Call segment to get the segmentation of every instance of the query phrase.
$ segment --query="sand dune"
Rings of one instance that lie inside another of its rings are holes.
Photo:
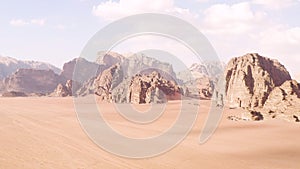
[[[212,137],[203,145],[198,144],[199,137],[206,118],[209,107],[209,101],[200,101],[200,112],[196,124],[185,140],[173,149],[159,156],[145,159],[130,159],[118,157],[107,152],[101,149],[90,140],[82,129],[77,119],[73,104],[72,98],[43,98],[0,98],[0,168],[77,168],[75,169],[90,168],[214,168],[231,169],[235,168],[252,169],[296,169],[300,168],[300,136],[299,134],[300,128],[299,124],[276,120],[260,122],[238,122],[226,120],[226,115],[224,115],[219,127]],[[167,105],[166,111],[161,119],[152,124],[143,126],[132,124],[125,120],[115,113],[108,113],[104,115],[107,121],[111,123],[113,127],[126,135],[134,137],[143,137],[146,135],[155,135],[169,126],[177,115],[176,110],[179,102],[172,102]],[[224,114],[236,114],[239,110],[225,110]],[[111,110],[111,104],[105,104],[106,110]],[[148,108],[142,106],[137,109],[141,109]]]

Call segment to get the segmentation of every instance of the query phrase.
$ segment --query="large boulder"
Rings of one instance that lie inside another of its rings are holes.
[[[264,57],[263,57],[258,54],[254,53],[253,54],[249,54],[240,57],[234,58],[229,62],[225,71],[227,100],[228,100],[230,107],[241,107],[245,108],[250,109],[257,107],[262,107],[265,103],[270,93],[274,88],[279,86],[283,84],[286,80],[291,80],[291,76],[284,66],[277,61]]]

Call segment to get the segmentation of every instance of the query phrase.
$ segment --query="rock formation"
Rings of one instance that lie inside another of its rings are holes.
[[[117,64],[105,70],[95,79],[93,83],[94,87],[94,93],[100,97],[100,101],[106,101],[111,102],[112,100],[112,91],[116,86],[120,84],[123,78],[123,74],[121,68],[119,64]]]
[[[141,75],[139,74],[133,77],[129,87],[129,92],[128,94],[129,102],[137,104],[148,103],[162,103],[167,101],[168,100],[180,99],[182,93],[181,89],[174,81],[170,81],[165,79],[157,72],[153,72],[149,75]]]
[[[72,82],[73,84],[72,80],[68,80],[65,85],[61,84],[61,83],[57,85],[57,86],[53,93],[50,94],[50,96],[61,97],[73,96],[72,95]]]
[[[65,83],[66,79],[56,74],[51,70],[45,70],[25,69],[18,69],[17,71],[3,80],[3,84],[5,89],[5,91],[15,91],[27,93],[48,93],[53,91],[59,83]]]
[[[214,88],[214,84],[212,80],[209,79],[211,78],[205,77],[201,77],[203,78],[198,78],[194,80],[189,81],[185,83],[184,84],[183,91],[185,96],[194,98],[203,99],[209,99],[212,97]]]
[[[82,58],[76,58],[64,64],[62,73],[60,74],[66,79],[72,79],[72,80],[82,84],[83,83],[95,76],[105,69],[104,67],[95,63],[87,61],[86,59]],[[77,67],[78,72],[76,72],[76,79],[73,79],[73,74],[75,67],[76,65]]]
[[[265,102],[264,109],[265,114],[272,118],[282,118],[291,121],[297,121],[298,118],[300,118],[300,86],[297,81],[293,80],[289,80],[291,81],[287,81],[279,87],[275,87],[268,97],[267,101]]]
[[[289,73],[282,64],[281,65],[278,61],[263,57],[257,54],[248,54],[241,57],[233,58],[227,66],[225,73],[226,83],[226,87],[227,99],[231,107],[241,107],[249,109],[256,107],[262,107],[266,101],[271,91],[276,87],[282,85],[286,81],[292,79]]]

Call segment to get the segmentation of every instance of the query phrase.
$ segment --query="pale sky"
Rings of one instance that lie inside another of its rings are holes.
[[[300,74],[300,0],[247,0],[243,1],[235,0],[124,0],[117,1],[103,0],[27,0],[21,1],[17,0],[5,1],[0,2],[0,55],[13,57],[18,59],[43,61],[51,63],[61,68],[64,63],[78,56],[86,43],[96,32],[106,25],[117,19],[134,14],[149,12],[153,12],[164,13],[176,16],[183,19],[197,27],[208,39],[214,47],[218,54],[221,60],[226,61],[235,56],[240,56],[252,52],[260,53],[262,55],[277,59],[286,66],[293,75]],[[121,52],[136,52],[134,51],[124,51],[124,48]]]

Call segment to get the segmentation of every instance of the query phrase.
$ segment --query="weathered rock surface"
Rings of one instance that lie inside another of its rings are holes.
[[[152,72],[151,74],[147,75],[141,75],[139,74],[134,77],[133,78],[130,84],[128,96],[129,96],[129,102],[137,104],[148,103],[162,103],[168,101],[166,100],[171,100],[180,99],[181,97],[182,91],[180,87],[173,81],[167,80],[162,77],[161,76],[158,72]]]
[[[63,97],[72,96],[72,88],[73,82],[72,80],[68,80],[65,85],[61,84],[62,83],[58,84],[58,85],[54,91],[54,92],[50,94],[50,96],[59,97]]]
[[[8,77],[4,79],[3,84],[5,91],[15,91],[27,93],[48,93],[53,91],[59,83],[65,83],[66,79],[56,74],[51,70],[45,70],[25,69],[18,69],[17,71]]]
[[[82,84],[83,83],[95,76],[100,72],[106,68],[93,62],[90,62],[83,58],[76,58],[64,64],[63,69],[62,73],[61,71],[61,76],[62,76],[66,79],[72,79],[72,80]],[[78,72],[76,72],[76,77],[73,77],[73,73],[75,68],[76,65],[77,67]],[[75,79],[72,78],[77,78]]]
[[[300,86],[297,81],[293,80],[289,80],[291,81],[287,81],[279,87],[275,87],[273,91],[270,94],[264,106],[264,108],[265,114],[272,118],[281,118],[285,119],[289,121],[295,121],[299,120],[300,116]]]
[[[112,100],[112,90],[121,83],[121,82],[123,78],[123,74],[121,68],[119,64],[117,64],[105,70],[95,79],[93,83],[95,88],[94,93],[100,97],[100,101],[106,101],[111,102]]]
[[[76,93],[77,96],[84,96],[90,94],[96,94],[101,96],[105,101],[108,98],[112,99],[115,102],[128,102],[128,90],[130,83],[130,79],[137,74],[148,74],[152,72],[157,69],[163,76],[169,80],[176,76],[171,65],[167,63],[161,62],[153,58],[148,57],[143,54],[135,54],[128,57],[123,57],[122,55],[112,52],[107,53],[99,52],[99,57],[96,62],[100,65],[101,69],[98,73],[98,75],[87,79],[86,81],[82,83],[82,86]],[[113,73],[111,68],[116,65],[118,65],[117,71]],[[113,86],[109,88],[111,78],[115,78],[112,82]],[[105,85],[101,83],[108,83]],[[113,63],[115,65],[109,65]]]
[[[263,57],[257,54],[248,54],[241,57],[233,58],[228,64],[225,72],[226,84],[226,89],[227,99],[231,107],[241,107],[245,108],[250,109],[257,107],[262,107],[265,103],[271,91],[276,87],[282,85],[286,81],[291,79],[289,72],[285,68],[285,67],[276,60],[268,59],[270,58]]]

